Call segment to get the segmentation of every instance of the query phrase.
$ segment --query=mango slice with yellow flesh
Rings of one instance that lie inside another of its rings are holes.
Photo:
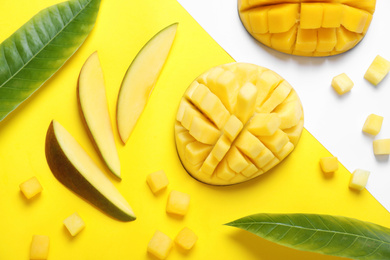
[[[245,63],[232,63],[221,65],[210,69],[199,76],[191,83],[179,104],[175,124],[175,137],[178,154],[184,167],[191,176],[202,182],[214,185],[229,185],[244,182],[256,177],[270,170],[284,159],[292,152],[299,140],[303,127],[303,110],[299,97],[291,85],[275,72],[256,65]]]
[[[299,0],[238,0],[238,10],[241,21],[248,32],[257,40],[267,46],[279,51],[295,55],[306,56],[329,56],[339,54],[349,50],[356,46],[364,37],[369,27],[375,10],[376,0],[317,0],[313,1]]]

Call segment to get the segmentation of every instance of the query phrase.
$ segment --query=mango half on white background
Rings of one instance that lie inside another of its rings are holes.
[[[187,89],[180,103],[176,117],[175,130],[175,137],[177,150],[182,163],[188,173],[196,179],[202,182],[215,185],[229,185],[244,182],[263,174],[278,164],[292,152],[298,142],[302,132],[304,116],[301,102],[296,92],[287,81],[271,70],[256,65],[245,63],[231,63],[215,67],[201,74]]]

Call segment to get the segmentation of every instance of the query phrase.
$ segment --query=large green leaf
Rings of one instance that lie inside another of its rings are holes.
[[[0,45],[0,122],[4,118],[30,96],[63,65],[81,45],[93,27],[95,23],[100,4],[100,0],[73,0],[52,6],[41,11],[33,17]]]
[[[250,232],[270,241],[286,246],[300,250],[316,252],[329,255],[347,257],[352,259],[379,260],[383,260],[390,259],[390,229],[374,224],[350,218],[337,216],[309,214],[256,214],[239,219],[225,225],[236,227]]]

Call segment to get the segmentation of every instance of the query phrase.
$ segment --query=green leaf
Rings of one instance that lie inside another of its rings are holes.
[[[82,44],[92,29],[95,23],[100,4],[100,0],[73,0],[52,6],[42,10],[16,31],[0,45],[0,121],[1,121],[31,95],[63,65]]]
[[[350,218],[338,216],[309,214],[256,214],[239,219],[225,225],[236,227],[250,232],[270,241],[299,250],[315,252],[329,255],[345,257],[353,259],[378,260],[390,259],[390,229],[374,224]]]

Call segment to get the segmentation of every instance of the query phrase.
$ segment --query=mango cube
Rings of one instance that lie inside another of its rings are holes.
[[[198,239],[197,235],[190,229],[188,227],[184,227],[178,234],[175,239],[175,243],[185,250],[190,250],[195,244]]]
[[[236,146],[245,154],[252,159],[257,157],[260,153],[265,147],[261,141],[258,138],[248,131],[243,131],[237,139],[235,143]]]
[[[275,113],[265,114],[267,113],[258,113],[252,118],[249,124],[248,129],[250,132],[257,136],[269,136],[274,134],[276,130],[280,128],[281,122],[281,118]]]
[[[300,24],[302,29],[316,29],[321,27],[323,19],[323,7],[322,3],[301,3],[301,11]]]
[[[344,73],[334,77],[331,84],[332,86],[339,95],[342,95],[348,92],[353,88],[354,84],[350,78]]]
[[[320,166],[321,168],[324,173],[331,173],[337,171],[339,167],[339,165],[337,157],[324,157],[320,158]]]
[[[169,181],[164,171],[162,170],[161,170],[149,174],[146,180],[152,192],[155,194],[159,192],[167,187],[169,183]]]
[[[390,70],[390,62],[379,55],[378,54],[372,63],[369,67],[364,76],[365,79],[375,86],[379,84],[389,72]]]
[[[187,212],[189,207],[190,199],[190,195],[187,194],[179,191],[173,190],[172,190],[169,195],[166,207],[166,212],[169,213],[181,216],[184,216]]]
[[[374,114],[370,114],[367,118],[363,126],[363,127],[362,131],[372,135],[377,135],[380,131],[382,126],[383,118],[384,117]]]
[[[210,122],[208,120],[201,117],[194,117],[192,121],[191,128],[190,126],[189,132],[195,139],[202,143],[207,144],[215,144],[215,143],[218,139],[220,135],[220,131]]]
[[[154,256],[159,259],[166,259],[173,245],[173,243],[172,239],[165,234],[160,231],[156,230],[152,238],[149,242],[147,247],[147,251]]]
[[[76,236],[79,232],[85,228],[85,223],[79,215],[75,212],[64,220],[63,222],[65,226],[72,236]]]
[[[24,182],[19,185],[21,191],[27,199],[31,199],[32,198],[41,192],[43,189],[40,183],[36,177],[35,176],[31,178]]]
[[[350,188],[360,191],[364,189],[368,181],[369,176],[370,174],[370,172],[365,170],[360,169],[356,169],[352,174],[349,185]]]
[[[49,250],[50,239],[48,236],[42,235],[33,235],[32,241],[30,249],[30,260],[44,260],[48,258]]]
[[[238,119],[242,122],[247,122],[249,118],[253,115],[254,112],[256,107],[255,108],[256,103],[258,90],[256,86],[249,82],[248,82],[244,84],[244,85],[239,91],[237,98],[236,110],[235,113]]]
[[[380,139],[378,140],[374,140],[373,142],[373,146],[374,154],[377,155],[389,155],[390,153],[390,139]]]
[[[336,28],[340,26],[341,22],[343,9],[341,4],[335,3],[324,3],[323,6],[323,14],[322,27],[325,28]]]
[[[289,29],[295,25],[299,10],[299,4],[280,4],[276,5],[273,5],[269,11],[268,12],[268,28],[270,33],[282,33],[288,31]]]
[[[231,115],[227,122],[226,123],[223,130],[224,130],[225,135],[229,138],[230,141],[233,141],[237,136],[239,134],[243,127],[243,123],[234,115]]]

